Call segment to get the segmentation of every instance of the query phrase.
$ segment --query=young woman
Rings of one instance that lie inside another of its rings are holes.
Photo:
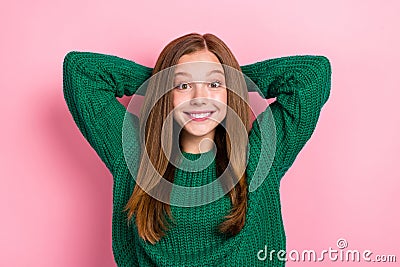
[[[283,266],[286,241],[281,212],[279,185],[282,178],[314,131],[322,108],[329,96],[331,71],[329,60],[322,56],[292,56],[266,60],[240,67],[237,61],[225,43],[214,35],[193,33],[182,36],[169,43],[161,53],[153,69],[119,57],[89,52],[71,52],[66,55],[63,67],[65,100],[77,126],[105,164],[114,177],[113,195],[112,244],[115,260],[118,266]],[[265,98],[277,98],[251,123],[251,111],[247,103],[251,82],[258,86],[258,92]],[[135,94],[140,87],[146,89],[144,102],[139,118],[129,112],[116,98]],[[140,86],[147,81],[146,87]]]

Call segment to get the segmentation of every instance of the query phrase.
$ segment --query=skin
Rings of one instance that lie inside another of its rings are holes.
[[[183,151],[195,154],[207,152],[213,148],[213,142],[216,128],[221,121],[226,117],[227,105],[227,90],[225,87],[225,78],[222,66],[216,56],[208,50],[203,50],[182,56],[179,60],[175,72],[174,89],[172,89],[172,94],[174,111],[173,115],[175,120],[183,127],[180,142]],[[193,118],[190,114],[203,112],[209,111],[213,112],[205,119],[200,121]]]

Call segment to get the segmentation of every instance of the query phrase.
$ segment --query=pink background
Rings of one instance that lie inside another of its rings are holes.
[[[80,133],[67,109],[62,92],[62,59],[71,50],[100,52],[128,58],[147,66],[153,66],[160,51],[172,39],[190,32],[211,32],[219,36],[230,46],[241,65],[269,58],[297,54],[321,54],[330,58],[333,70],[331,97],[322,112],[316,131],[282,181],[282,202],[288,249],[313,249],[317,251],[336,247],[336,240],[344,237],[349,243],[348,249],[370,250],[376,254],[393,254],[397,256],[397,264],[374,263],[378,266],[397,266],[400,260],[399,201],[400,172],[398,164],[400,148],[399,75],[400,47],[398,1],[318,1],[243,1],[239,2],[202,0],[190,4],[186,1],[120,1],[113,4],[109,1],[42,1],[10,1],[2,6],[0,13],[1,40],[0,45],[1,130],[2,183],[0,190],[0,266],[115,267],[111,246],[112,176]],[[360,266],[365,264],[325,261],[321,263],[288,262],[287,266]],[[251,99],[259,113],[267,105],[256,95],[252,94]]]

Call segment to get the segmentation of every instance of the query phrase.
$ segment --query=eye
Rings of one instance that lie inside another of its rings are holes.
[[[213,81],[215,82],[212,82],[208,85],[212,88],[217,88],[221,86],[222,85],[221,82],[217,81]]]
[[[186,90],[192,87],[191,86],[189,83],[184,82],[182,83],[181,83],[175,86],[176,89],[181,90]]]

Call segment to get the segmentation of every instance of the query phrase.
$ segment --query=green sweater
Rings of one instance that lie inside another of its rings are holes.
[[[116,98],[135,94],[136,90],[151,76],[152,69],[123,58],[97,53],[72,51],[66,55],[63,65],[63,91],[66,102],[74,120],[81,132],[108,168],[114,179],[113,192],[112,245],[115,261],[119,267],[141,266],[284,266],[286,262],[279,259],[283,254],[277,251],[286,250],[286,239],[281,212],[280,193],[280,181],[314,131],[322,108],[330,95],[331,77],[331,69],[329,61],[326,57],[305,55],[270,59],[247,65],[241,67],[243,73],[251,79],[259,88],[259,93],[265,98],[277,98],[256,119],[249,134],[247,176],[249,185],[256,170],[262,182],[258,188],[248,193],[248,209],[244,228],[235,237],[226,237],[218,233],[216,228],[228,213],[231,205],[227,195],[213,202],[198,207],[180,207],[170,205],[175,224],[171,225],[166,235],[153,245],[139,238],[135,223],[128,225],[126,215],[123,210],[133,190],[134,178],[128,168],[124,156],[122,142],[122,128],[126,109]],[[190,187],[207,184],[216,179],[215,160],[208,167],[198,172],[183,171],[178,168],[175,173],[174,184]],[[271,167],[267,168],[260,144],[263,137],[270,129],[272,124],[276,130],[276,150]],[[187,159],[192,160],[199,158],[201,154],[182,153]],[[203,153],[207,162],[214,155],[210,151]],[[274,124],[268,118],[268,113],[273,115]]]

